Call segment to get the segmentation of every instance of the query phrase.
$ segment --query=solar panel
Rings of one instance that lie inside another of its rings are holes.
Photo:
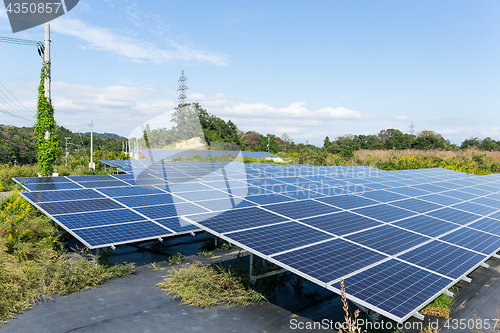
[[[376,311],[389,317],[400,318],[401,322],[407,319],[420,307],[422,303],[438,295],[452,284],[453,280],[394,259],[391,259],[374,266],[345,279],[345,286],[346,294],[350,295],[352,299],[363,305],[369,304],[371,308],[376,309]],[[337,283],[332,286],[333,290],[338,292],[339,286]]]
[[[148,161],[108,161],[109,165],[119,166],[131,174],[90,176],[15,178],[30,192],[21,194],[89,247],[102,247],[190,232],[201,228],[237,245],[330,290],[337,292],[340,278],[345,280],[348,298],[401,323],[500,249],[500,178],[496,176],[475,176],[442,169],[383,171],[367,167],[319,167],[299,165],[205,163],[193,161],[155,163]]]

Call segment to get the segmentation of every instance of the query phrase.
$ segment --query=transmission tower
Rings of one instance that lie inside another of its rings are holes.
[[[410,130],[410,134],[413,135],[415,134],[415,130],[414,130],[416,126],[413,124],[413,120],[410,126],[409,125]]]
[[[178,81],[179,85],[179,87],[177,90],[179,94],[178,96],[179,104],[181,105],[186,104],[187,98],[186,92],[188,89],[186,85],[187,79],[184,74],[184,73],[183,69],[180,77]]]

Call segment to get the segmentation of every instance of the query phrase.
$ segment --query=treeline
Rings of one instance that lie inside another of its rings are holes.
[[[37,149],[34,138],[34,127],[20,127],[0,125],[0,164],[17,164],[21,165],[37,163]],[[63,127],[58,126],[56,131],[60,141],[60,149],[59,156],[64,157],[66,142],[65,136],[67,138],[69,154],[73,156],[89,156],[90,152],[90,133],[82,134],[74,133]],[[117,139],[106,133],[102,134],[94,133],[94,151],[104,151],[119,154],[121,151],[125,141]]]
[[[255,131],[242,132],[231,120],[226,121],[208,112],[197,103],[180,105],[173,114],[171,121],[174,125],[170,128],[160,128],[152,129],[147,125],[141,138],[137,142],[142,149],[175,149],[175,143],[184,140],[196,137],[202,138],[213,149],[239,149],[247,151],[268,151],[275,154],[281,152],[295,156],[303,154],[333,154],[345,157],[351,157],[356,150],[406,150],[410,149],[429,150],[435,149],[442,150],[462,150],[472,147],[486,151],[500,151],[500,141],[496,141],[488,137],[484,139],[470,138],[463,141],[460,145],[452,144],[441,135],[432,131],[423,131],[416,135],[404,133],[396,129],[386,129],[372,135],[347,135],[339,136],[331,140],[328,136],[324,139],[323,147],[318,147],[308,143],[301,143],[295,144],[292,138],[286,133],[279,136],[272,134],[263,135]],[[29,164],[36,163],[37,149],[34,142],[32,127],[18,127],[0,125],[0,163],[23,164]],[[58,125],[57,132],[60,142],[60,156],[63,157],[67,138],[69,154],[75,156],[89,156],[90,150],[90,133],[78,134]],[[122,149],[126,144],[126,138],[111,133],[94,133],[94,151],[104,155],[118,158]],[[136,148],[132,142],[132,148]]]

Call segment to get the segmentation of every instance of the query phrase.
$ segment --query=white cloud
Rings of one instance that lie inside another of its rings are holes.
[[[150,43],[130,37],[120,35],[107,29],[90,25],[78,19],[74,19],[62,17],[53,21],[51,25],[54,32],[65,35],[69,35],[84,40],[90,44],[92,49],[107,51],[128,58],[134,62],[150,61],[156,63],[162,63],[176,60],[195,61],[217,65],[224,66],[228,64],[227,56],[209,51],[201,50],[180,44],[172,40],[164,39],[166,44],[170,45],[171,50],[161,49]]]
[[[475,131],[470,127],[458,127],[456,128],[449,128],[437,130],[433,130],[436,132],[443,135],[454,135],[452,136],[459,135],[461,136],[468,135],[470,136],[470,133],[474,133]]]
[[[499,137],[500,135],[500,127],[498,126],[494,127],[490,127],[486,128],[485,127],[481,128],[480,133],[485,137]]]

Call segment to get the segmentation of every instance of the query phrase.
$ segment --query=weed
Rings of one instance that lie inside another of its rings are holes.
[[[454,297],[451,297],[443,294],[438,297],[431,303],[425,307],[420,311],[421,314],[442,317],[449,318],[450,313],[453,305],[455,301]],[[456,293],[458,289],[452,289],[452,292]]]
[[[199,252],[196,254],[197,256],[212,257],[214,256],[213,252],[201,251],[203,252]]]
[[[48,298],[53,294],[67,294],[80,291],[88,287],[97,286],[111,277],[131,274],[134,268],[134,264],[106,265],[102,264],[96,266],[95,257],[82,252],[77,256],[69,258],[63,250],[64,246],[59,237],[61,230],[36,210],[15,191],[8,199],[0,202],[0,322],[16,313],[29,308],[30,304],[40,299]]]
[[[341,299],[343,304],[343,309],[345,313],[344,318],[344,324],[339,328],[338,333],[361,333],[361,328],[356,326],[357,320],[361,310],[357,309],[354,313],[354,316],[352,317],[349,311],[348,304],[346,297],[344,281],[343,278],[340,282]]]
[[[199,262],[195,262],[185,267],[171,269],[167,274],[163,282],[156,285],[166,292],[174,295],[174,299],[180,297],[183,303],[201,307],[208,308],[214,305],[224,303],[230,305],[244,306],[252,302],[258,302],[267,301],[264,295],[253,289],[246,289],[240,277],[233,275],[229,269],[225,269],[215,265],[210,265],[204,266]]]
[[[216,246],[216,243],[215,238],[213,238],[203,243],[200,248],[203,251],[211,251],[223,249],[230,249],[233,247],[231,243],[227,241],[219,239]]]
[[[168,260],[169,264],[171,265],[175,265],[180,263],[184,260],[185,256],[178,252],[177,254],[169,257]]]
[[[155,262],[151,263],[148,266],[154,270],[160,270],[164,269],[162,268]]]

